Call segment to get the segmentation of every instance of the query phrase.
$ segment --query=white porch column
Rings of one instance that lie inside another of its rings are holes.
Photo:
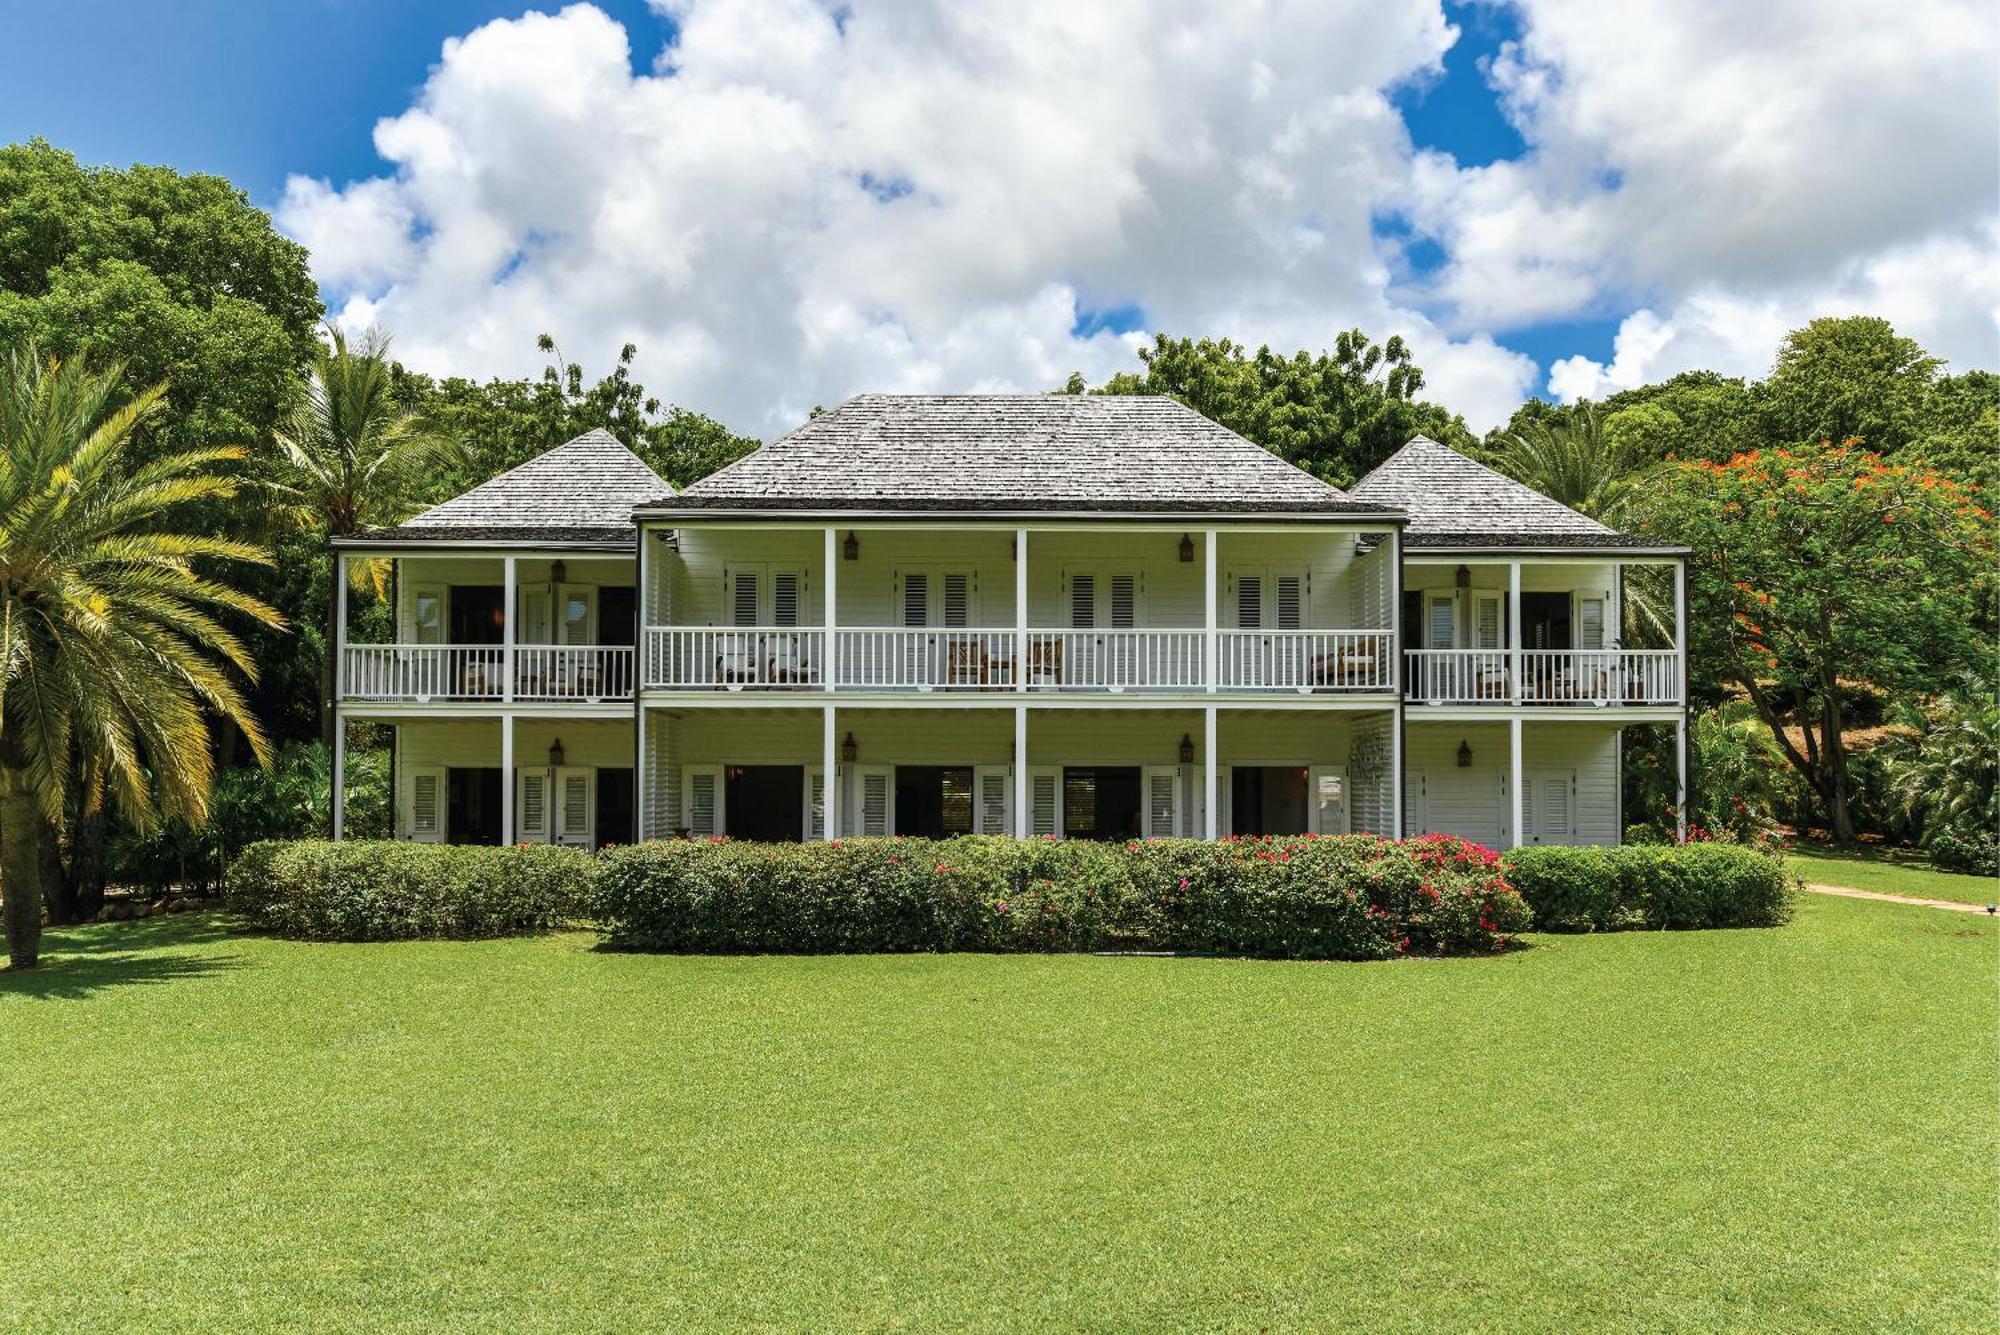
[[[503,599],[503,664],[504,676],[503,701],[513,702],[516,686],[516,656],[517,558],[510,555],[504,558]],[[503,812],[507,809],[503,798]]]
[[[514,805],[516,784],[514,755],[515,721],[513,714],[509,712],[501,716],[501,736],[500,761],[502,773],[501,796],[501,822],[502,846],[509,846],[516,842],[515,815]]]
[[[1390,837],[1401,840],[1406,834],[1403,760],[1406,700],[1404,685],[1405,658],[1402,617],[1403,597],[1402,529],[1391,529],[1389,544],[1390,574],[1390,680],[1395,693],[1395,702],[1392,708],[1390,781],[1392,788],[1390,804]]]
[[[1214,842],[1219,836],[1218,777],[1218,730],[1217,707],[1211,704],[1204,708],[1204,747],[1203,751],[1205,806],[1205,838]],[[1213,587],[1211,581],[1211,608],[1213,604]],[[1214,634],[1211,630],[1211,646]]]
[[[1518,848],[1522,846],[1525,809],[1523,790],[1523,720],[1517,716],[1510,720],[1510,745],[1511,759],[1510,792],[1512,806],[1511,847]]]
[[[1015,544],[1015,688],[1017,692],[1026,692],[1028,684],[1028,574],[1029,534],[1026,528],[1016,529]],[[1025,752],[1017,757],[1017,768],[1022,771],[1025,784]],[[1025,725],[1020,728],[1020,735],[1024,737]]]
[[[1517,704],[1523,699],[1525,684],[1523,679],[1524,657],[1522,652],[1523,630],[1521,616],[1521,563],[1517,559],[1509,564],[1509,592],[1508,611],[1511,648],[1510,671],[1512,686],[1511,699]]]
[[[1218,530],[1210,528],[1204,531],[1205,598],[1204,681],[1206,691],[1213,694],[1218,688],[1218,557],[1217,546]],[[1212,757],[1209,763],[1209,780],[1211,803],[1213,798],[1214,772]],[[1209,711],[1209,726],[1212,735],[1214,712],[1212,707]],[[1214,814],[1211,806],[1211,827],[1210,838],[1214,838],[1213,827]]]
[[[827,526],[824,531],[823,560],[825,569],[823,625],[824,633],[821,670],[822,688],[830,693],[836,686],[835,664],[838,660],[834,630],[837,620],[837,530],[835,526]],[[822,772],[827,794],[832,792],[834,773],[832,768],[831,743],[828,744],[827,768]],[[832,837],[833,826],[830,818],[827,822],[828,838]],[[831,800],[829,796],[827,809],[831,812]],[[833,717],[829,706],[828,718]]]
[[[1623,629],[1623,589],[1626,566],[1621,562],[1614,562],[1612,568],[1612,580],[1608,613],[1609,624],[1606,647],[1614,649],[1622,649]]]
[[[1687,807],[1689,799],[1688,730],[1689,695],[1686,615],[1687,595],[1687,561],[1683,558],[1676,562],[1674,573],[1675,602],[1674,623],[1674,642],[1678,672],[1677,696],[1682,706],[1676,722],[1676,760],[1677,774],[1676,825],[1677,841],[1685,843],[1687,828]]]
[[[1399,840],[1405,837],[1404,748],[1404,736],[1405,718],[1402,705],[1399,700],[1392,717],[1391,736],[1390,779],[1392,790],[1390,810],[1391,814],[1391,837]]]
[[[822,782],[822,838],[829,841],[838,839],[838,767],[836,707],[830,703],[823,707]]]
[[[1014,710],[1014,769],[1015,781],[1014,824],[1016,837],[1027,838],[1032,832],[1031,796],[1028,767],[1028,711],[1026,705],[1017,705]]]
[[[1676,652],[1678,669],[1677,698],[1685,704],[1688,697],[1687,657],[1688,653],[1686,617],[1687,595],[1687,566],[1684,558],[1676,562],[1674,570],[1674,648]]]
[[[344,838],[344,823],[346,719],[336,704],[334,708],[333,741],[331,764],[331,838],[337,842]]]
[[[638,701],[638,693],[635,689],[634,730],[635,741],[634,794],[634,842],[644,842],[648,837],[649,781],[646,764],[646,746],[645,709]]]

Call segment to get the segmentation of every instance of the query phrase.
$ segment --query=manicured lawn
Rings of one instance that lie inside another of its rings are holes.
[[[1934,871],[1922,855],[1896,850],[1839,851],[1802,846],[1794,848],[1787,859],[1790,869],[1809,882],[1894,894],[1980,904],[1994,903],[2000,897],[2000,884],[1991,878]]]
[[[1551,938],[1503,959],[1351,965],[1074,957],[668,958],[594,953],[589,936],[495,943],[315,947],[231,936],[195,916],[57,932],[52,968],[0,980],[0,1232],[12,1245],[0,1325],[45,1328],[883,1326],[1130,1328],[1317,1325],[1991,1328],[1996,1318],[1996,924],[1977,918],[1807,897],[1795,925],[1776,930]]]

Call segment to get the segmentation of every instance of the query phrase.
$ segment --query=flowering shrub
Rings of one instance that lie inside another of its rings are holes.
[[[1626,930],[1636,928],[1716,928],[1777,925],[1790,917],[1792,882],[1776,853],[1745,845],[1692,839],[1687,846],[1649,845],[1614,848],[1539,846],[1516,849],[1503,860],[1510,880],[1532,910],[1537,927],[1551,931]]]
[[[257,927],[284,936],[314,940],[374,940],[489,937],[551,930],[576,918],[585,906],[598,862],[584,851],[544,845],[501,848],[372,841],[299,840],[252,843],[230,866],[226,892],[228,904]]]
[[[1116,844],[982,837],[937,841],[895,838],[784,845],[681,840],[617,850],[606,857],[593,904],[615,943],[635,949],[694,952],[797,952],[945,950],[1068,951],[1122,947],[1296,958],[1365,959],[1493,951],[1528,925],[1528,913],[1489,850],[1445,836],[1395,843],[1371,837],[1297,837],[1222,841],[1152,840]]]

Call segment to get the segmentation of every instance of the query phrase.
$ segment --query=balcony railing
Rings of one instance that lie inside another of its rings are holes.
[[[499,701],[509,698],[506,648],[494,645],[347,645],[342,652],[342,695],[347,699],[414,702]],[[635,654],[630,646],[573,646],[519,645],[515,646],[512,699],[528,701],[595,701],[631,699]]]
[[[1609,705],[1613,704],[1676,705],[1683,700],[1679,653],[1669,650],[1520,650],[1520,678],[1518,694],[1514,677],[1515,651],[1502,649],[1407,650],[1406,655],[1406,693],[1411,701],[1454,704]]]
[[[1109,629],[1035,630],[955,628],[654,628],[645,633],[644,685],[654,689],[767,689],[889,691],[1019,691],[1132,693],[1205,691],[1205,633],[1198,629]],[[1386,630],[1219,632],[1219,686],[1232,691],[1358,692],[1394,690],[1393,636]]]

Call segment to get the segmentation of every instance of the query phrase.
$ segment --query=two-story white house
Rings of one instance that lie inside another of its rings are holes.
[[[689,834],[777,840],[880,834],[1006,833],[1096,838],[1448,830],[1492,844],[1618,840],[1618,731],[1626,722],[1683,720],[1680,651],[1626,651],[1617,642],[1622,567],[1682,555],[1622,537],[1429,441],[1417,440],[1346,494],[1165,397],[867,395],[848,401],[677,494],[603,433],[591,433],[392,531],[340,544],[341,560],[395,560],[395,643],[341,646],[340,715],[395,724],[396,836],[413,839],[610,841]]]

